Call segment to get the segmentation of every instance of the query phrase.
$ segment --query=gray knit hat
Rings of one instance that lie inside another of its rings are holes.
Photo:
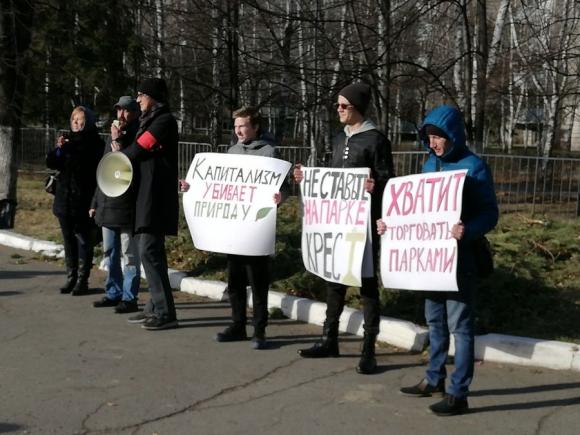
[[[370,103],[371,95],[371,90],[369,85],[362,83],[356,83],[347,86],[342,89],[339,94],[348,100],[357,110],[363,116],[366,112]]]
[[[134,98],[130,96],[121,96],[118,101],[114,106],[114,109],[125,109],[130,111],[131,112],[135,112],[139,111],[139,106]]]

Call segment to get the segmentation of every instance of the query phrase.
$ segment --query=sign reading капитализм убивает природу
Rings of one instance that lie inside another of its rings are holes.
[[[363,266],[363,261],[365,251],[371,249],[369,233],[370,196],[365,189],[365,181],[369,176],[369,168],[352,168],[346,169],[303,167],[304,178],[300,184],[302,199],[303,214],[302,243],[302,255],[305,268],[310,272],[328,281],[335,282],[350,286],[361,286],[361,276],[372,276],[372,261]]]
[[[197,249],[220,253],[255,256],[273,254],[275,241],[277,206],[274,201],[274,194],[279,191],[291,165],[289,162],[273,158],[248,155],[213,153],[197,153],[190,167],[186,179],[190,186],[188,191],[183,196],[183,206],[186,219],[194,244]]]
[[[458,247],[457,242],[451,235],[451,227],[460,221],[463,189],[467,170],[458,170],[411,175],[390,179],[384,191],[382,205],[382,218],[388,228],[381,239],[381,277],[385,288],[433,291],[458,291],[456,275]]]

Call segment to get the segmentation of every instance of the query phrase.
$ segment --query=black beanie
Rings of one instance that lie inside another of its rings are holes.
[[[434,135],[439,137],[444,138],[449,140],[447,133],[438,127],[434,125],[430,124],[426,124],[424,128],[425,134],[425,136]]]
[[[355,83],[357,84],[352,84],[345,87],[338,93],[348,100],[350,104],[354,106],[361,115],[364,115],[366,112],[370,103],[371,96],[371,92],[370,88],[367,84],[361,83]]]
[[[153,98],[158,102],[163,103],[167,103],[167,94],[168,94],[166,82],[160,78],[146,78],[138,87],[137,91],[147,95]]]

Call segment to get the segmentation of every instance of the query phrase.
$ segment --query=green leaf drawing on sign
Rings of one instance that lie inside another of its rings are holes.
[[[274,207],[266,207],[258,210],[256,214],[256,218],[255,221],[265,218],[273,208]]]

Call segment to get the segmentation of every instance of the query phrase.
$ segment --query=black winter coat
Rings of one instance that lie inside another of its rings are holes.
[[[348,139],[344,131],[338,134],[333,141],[333,147],[331,167],[340,168],[346,168],[367,167],[371,169],[371,176],[375,181],[375,186],[371,198],[371,216],[373,229],[375,228],[376,220],[381,216],[381,205],[384,188],[389,179],[395,176],[391,151],[391,146],[389,140],[379,131],[375,127],[352,135]],[[373,231],[373,235],[377,232]]]
[[[166,105],[160,105],[141,115],[139,131],[135,142],[121,152],[125,153],[131,160],[133,165],[139,172],[139,178],[133,182],[136,186],[135,233],[154,233],[168,235],[177,235],[179,208],[178,195],[178,132],[177,123]]]
[[[68,134],[68,141],[60,148],[55,148],[47,154],[46,161],[47,167],[59,171],[53,205],[53,213],[58,217],[70,216],[74,218],[88,219],[88,212],[96,187],[96,169],[103,154],[104,142],[99,135],[95,127],[78,132],[72,132]]]
[[[97,225],[109,228],[132,228],[134,223],[135,197],[135,190],[136,181],[133,181],[127,191],[123,194],[117,197],[108,197],[97,187],[91,206],[96,210],[95,215],[95,221]],[[121,149],[125,149],[134,142],[139,125],[137,118],[126,127],[125,133],[116,141],[120,143]],[[138,168],[133,167],[133,180],[139,180]],[[111,152],[110,146],[106,146],[105,154]]]

